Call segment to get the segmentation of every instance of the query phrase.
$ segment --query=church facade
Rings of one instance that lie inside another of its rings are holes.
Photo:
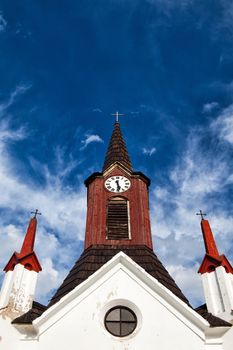
[[[99,347],[103,350],[150,350],[155,349],[168,350],[172,349],[209,350],[233,350],[233,268],[225,256],[219,254],[208,220],[201,218],[201,226],[206,252],[199,270],[203,283],[206,304],[194,309],[158,258],[153,250],[150,220],[148,192],[151,180],[141,172],[135,172],[132,167],[118,120],[114,126],[102,171],[94,173],[84,182],[87,188],[87,214],[85,239],[83,252],[51,299],[48,305],[44,306],[34,300],[37,277],[42,268],[34,251],[37,223],[36,215],[30,220],[21,251],[13,253],[4,270],[5,274],[0,294],[0,350],[41,350],[54,349],[58,350],[71,349],[89,350]]]

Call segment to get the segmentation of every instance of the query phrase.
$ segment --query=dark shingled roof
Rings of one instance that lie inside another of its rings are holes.
[[[116,162],[119,162],[129,170],[132,171],[132,167],[131,163],[125,143],[121,132],[119,123],[117,121],[114,126],[113,132],[110,141],[106,155],[104,163],[103,170],[104,171]]]
[[[176,284],[165,268],[151,249],[143,245],[127,246],[103,245],[93,246],[86,249],[80,257],[52,298],[48,306],[49,307],[59,301],[64,296],[95,272],[115,255],[119,252],[122,251],[143,268],[150,274],[182,300],[189,305],[188,301]]]
[[[13,324],[32,324],[32,321],[41,315],[47,308],[47,307],[35,301],[33,301],[33,303],[32,307],[29,311],[13,320],[12,323]]]
[[[201,315],[204,318],[208,321],[211,327],[231,327],[232,325],[232,324],[220,318],[215,316],[212,314],[208,312],[206,304],[204,304],[195,309],[195,311]]]

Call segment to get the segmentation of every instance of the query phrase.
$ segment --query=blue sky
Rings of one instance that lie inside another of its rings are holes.
[[[46,303],[54,289],[58,286],[82,250],[85,226],[86,194],[83,182],[92,172],[101,170],[113,123],[112,113],[118,110],[126,115],[121,120],[122,129],[134,168],[143,172],[151,178],[150,201],[154,247],[155,251],[194,305],[203,303],[202,287],[197,271],[205,252],[198,219],[195,214],[200,209],[207,212],[220,251],[233,261],[233,200],[232,184],[233,180],[233,3],[227,0],[118,0],[40,1],[34,2],[23,0],[13,4],[8,1],[2,0],[0,4],[0,233],[0,268],[4,267],[12,252],[20,248],[31,210],[37,208],[44,214],[39,218],[36,251],[44,270],[38,279],[37,300]]]

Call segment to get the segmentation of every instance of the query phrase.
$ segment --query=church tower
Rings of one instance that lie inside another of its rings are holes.
[[[134,172],[127,149],[124,141],[118,120],[115,123],[112,134],[106,154],[102,172],[96,172],[86,179],[85,184],[87,188],[87,208],[86,229],[84,247],[84,252],[56,292],[48,305],[51,306],[57,302],[70,291],[96,271],[115,255],[121,251],[130,257],[166,287],[187,304],[190,304],[166,269],[161,263],[153,252],[150,220],[149,211],[149,191],[150,179],[141,172]]]
[[[224,254],[220,255],[218,251],[212,231],[208,220],[205,220],[203,216],[204,214],[201,212],[202,217],[201,222],[201,226],[205,247],[206,252],[204,258],[198,271],[201,274],[205,298],[207,306],[208,311],[214,315],[218,316],[227,321],[233,321],[233,269],[230,263]]]
[[[106,245],[131,246],[137,244],[145,245],[152,250],[151,228],[150,225],[149,211],[148,190],[151,181],[142,173],[133,171],[129,156],[122,136],[119,123],[115,122],[114,128],[105,159],[102,173],[94,173],[85,181],[88,191],[87,199],[88,203],[85,242],[85,249],[92,245],[97,245],[101,244]]]
[[[27,312],[32,306],[38,274],[42,269],[34,250],[34,245],[36,234],[37,220],[36,216],[39,212],[36,210],[34,217],[30,219],[26,234],[19,254],[15,251],[4,269],[5,275],[0,294],[0,309],[6,309],[7,312],[16,316]]]

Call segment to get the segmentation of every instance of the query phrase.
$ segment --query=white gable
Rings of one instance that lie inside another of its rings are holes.
[[[209,325],[206,321],[172,293],[147,273],[127,256],[121,252],[89,278],[50,308],[39,318],[33,322],[33,327],[36,334],[32,336],[22,335],[21,344],[26,342],[30,349],[47,349],[49,343],[51,348],[58,349],[78,349],[87,350],[101,346],[101,349],[122,349],[147,350],[156,348],[161,349],[205,349],[205,331],[209,329]],[[123,338],[113,337],[104,327],[104,316],[109,309],[118,305],[127,306],[135,312],[138,320],[138,325],[132,334]],[[221,342],[221,334],[218,334],[217,343]],[[16,327],[22,329],[21,325]],[[221,333],[227,330],[222,329]]]

